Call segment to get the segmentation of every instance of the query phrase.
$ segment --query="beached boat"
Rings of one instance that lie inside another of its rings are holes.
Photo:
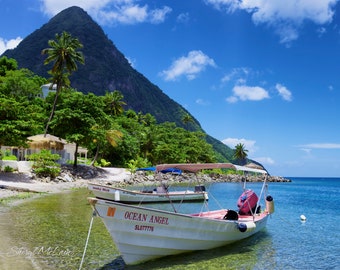
[[[150,208],[94,198],[87,198],[95,212],[103,221],[118,249],[123,259],[127,265],[136,264],[165,256],[178,254],[191,251],[211,249],[232,243],[248,237],[265,228],[268,217],[274,210],[273,200],[271,196],[267,194],[266,176],[260,194],[257,201],[253,193],[244,190],[238,201],[239,205],[239,210],[222,209],[191,214],[187,214]],[[249,171],[266,174],[265,170],[247,168],[227,163],[215,163],[211,164],[168,164],[156,166],[156,170],[159,171],[168,167],[180,169],[184,171],[195,172],[206,169],[223,168]],[[265,204],[265,209],[261,210],[260,203],[261,199]]]
[[[172,168],[166,168],[162,170],[156,172],[156,167],[149,167],[145,168],[140,168],[136,171],[146,171],[155,172],[156,175],[159,181],[159,185],[153,189],[147,188],[140,190],[134,190],[122,188],[114,187],[109,185],[94,183],[88,183],[88,189],[92,191],[96,198],[116,201],[124,203],[143,203],[168,202],[199,201],[208,201],[208,194],[205,190],[205,187],[202,185],[196,185],[193,190],[169,190],[169,188],[165,181],[162,181],[162,175],[167,175],[169,174],[177,176],[177,175],[181,175],[182,171],[180,169]]]
[[[125,203],[144,203],[167,202],[196,201],[201,201],[208,200],[208,194],[205,190],[204,186],[196,185],[194,190],[173,191],[169,191],[167,187],[163,185],[161,185],[156,188],[152,190],[132,190],[105,185],[92,183],[88,183],[88,189],[92,191],[95,197],[107,200],[110,200]]]

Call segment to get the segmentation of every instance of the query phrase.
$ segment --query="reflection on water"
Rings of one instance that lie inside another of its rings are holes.
[[[1,254],[0,261],[0,269],[49,269],[78,269],[80,265],[92,215],[92,210],[86,199],[90,194],[88,190],[84,188],[67,193],[51,195],[32,200],[3,211],[0,217]],[[270,259],[271,249],[271,237],[265,230],[246,240],[232,245],[207,251],[194,252],[180,255],[163,258],[137,266],[125,266],[109,234],[100,219],[95,216],[82,269],[184,269],[236,269],[253,269],[264,255],[266,260]],[[264,248],[267,252],[263,255]]]

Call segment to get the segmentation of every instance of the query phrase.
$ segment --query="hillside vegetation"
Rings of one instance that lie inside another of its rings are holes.
[[[205,133],[200,124],[186,109],[163,93],[161,89],[152,83],[130,65],[125,57],[107,37],[101,28],[85,11],[78,7],[71,7],[61,12],[54,17],[47,23],[26,37],[15,49],[6,51],[3,55],[17,60],[19,69],[25,68],[42,77],[49,78],[47,71],[51,69],[51,65],[44,65],[45,56],[40,52],[48,46],[48,40],[54,39],[56,33],[60,33],[66,31],[78,39],[83,45],[82,51],[85,58],[85,65],[81,65],[78,70],[71,75],[70,79],[72,88],[84,94],[92,93],[97,96],[104,96],[106,92],[112,92],[117,90],[123,94],[125,103],[124,109],[127,111],[130,109],[138,113],[145,114],[151,114],[158,123],[170,122],[175,123],[177,127],[181,127],[191,131],[195,131]],[[210,136],[205,134],[205,140],[212,145],[218,157],[218,161],[230,160],[233,154],[232,150],[221,142]],[[193,120],[187,123],[183,123],[183,118],[188,115]]]

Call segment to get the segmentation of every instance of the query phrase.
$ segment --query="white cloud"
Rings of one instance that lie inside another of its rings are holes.
[[[137,0],[61,0],[42,0],[41,10],[46,14],[50,16],[53,16],[66,8],[73,6],[79,6],[85,10],[96,20],[101,24],[115,24],[119,23],[124,24],[134,24],[148,22],[148,23],[157,24],[163,22],[165,19],[167,14],[173,10],[167,6],[161,8],[149,9],[149,5],[139,5]]]
[[[204,106],[206,106],[210,105],[210,102],[206,100],[202,99],[201,100],[200,98],[196,100],[196,104]]]
[[[150,22],[154,23],[155,24],[162,23],[165,19],[166,15],[172,11],[172,9],[170,7],[166,6],[161,9],[156,9],[151,11],[149,16],[150,18]]]
[[[324,27],[319,27],[317,30],[318,36],[320,37],[326,33],[327,31],[328,30]]]
[[[291,101],[292,100],[292,96],[291,91],[290,91],[284,86],[280,84],[276,84],[276,88],[279,94],[283,99],[287,101]]]
[[[310,154],[312,149],[308,148],[302,148],[299,150],[301,150],[307,154],[309,155]]]
[[[136,68],[136,60],[129,57],[125,57],[131,66],[131,67]]]
[[[249,100],[254,101],[259,101],[270,97],[269,96],[268,92],[263,88],[258,86],[251,87],[253,86],[239,85],[235,85],[233,89],[233,94],[232,96],[227,98],[226,100],[230,103],[234,103],[238,101],[238,100],[245,101]]]
[[[249,150],[248,151],[249,154],[254,153],[257,149],[256,145],[255,147],[256,141],[252,140],[248,140],[243,138],[242,139],[236,138],[227,138],[222,140],[223,143],[233,149],[234,149],[236,145],[240,143],[244,145],[245,150]]]
[[[187,23],[190,19],[189,13],[182,13],[178,15],[177,18],[177,22],[182,23]]]
[[[263,165],[271,165],[275,164],[275,162],[272,158],[268,157],[256,157],[252,158],[252,159],[258,162]]]
[[[0,55],[6,51],[8,49],[14,49],[22,40],[22,38],[21,37],[17,37],[16,39],[7,40],[2,38],[0,38]]]
[[[252,15],[252,19],[255,24],[264,24],[268,25],[274,29],[276,34],[279,34],[281,43],[289,43],[298,38],[298,31],[303,25],[304,21],[310,21],[318,25],[322,25],[332,22],[335,11],[335,6],[339,0],[288,0],[283,1],[281,0],[204,0],[207,4],[212,6],[219,10],[229,12],[233,12],[237,10],[244,10]]]
[[[229,73],[225,75],[224,76],[221,80],[222,83],[228,82],[232,80],[236,80],[241,81],[239,80],[245,81],[244,76],[247,77],[252,73],[252,70],[246,67],[243,67],[239,68],[235,68]]]
[[[113,2],[110,0],[85,0],[87,1],[81,0],[41,0],[41,11],[50,16],[53,16],[65,9],[72,6],[77,6],[82,8],[87,11],[93,10],[100,10],[107,6],[110,2]],[[122,4],[126,1],[116,1]]]
[[[229,103],[236,103],[238,100],[239,99],[235,96],[231,96],[227,98],[226,97],[226,101]]]
[[[258,147],[256,145],[256,141],[252,140],[248,140],[243,138],[242,139],[236,138],[227,138],[221,141],[232,149],[234,149],[236,145],[240,143],[244,145],[244,149],[247,150],[248,150],[248,156],[253,155],[258,149]],[[271,165],[275,164],[275,162],[272,158],[268,157],[251,157],[252,160],[256,161],[265,166],[266,165]]]
[[[299,145],[298,147],[304,150],[309,149],[340,149],[340,144],[338,143],[310,143],[312,144]]]
[[[214,60],[209,57],[199,50],[195,50],[189,52],[187,56],[183,56],[175,60],[172,64],[169,69],[163,71],[159,74],[167,81],[175,80],[182,76],[186,76],[188,80],[192,80],[196,78],[196,77],[200,72],[204,71],[207,66],[216,67]]]

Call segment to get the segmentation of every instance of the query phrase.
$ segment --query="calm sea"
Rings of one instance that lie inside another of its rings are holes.
[[[275,203],[275,212],[268,221],[267,228],[253,237],[226,247],[205,251],[196,252],[163,258],[142,265],[125,267],[115,246],[100,219],[95,216],[82,269],[340,269],[340,236],[339,232],[340,218],[340,178],[291,178],[292,183],[269,183],[269,193],[273,196]],[[41,197],[17,206],[9,208],[1,208],[0,219],[0,269],[79,269],[92,216],[92,211],[85,198],[91,194],[85,189],[79,189],[68,193]],[[236,208],[236,200],[242,192],[241,184],[227,183],[214,183],[207,187],[210,193],[209,205],[210,211],[220,206],[227,208]],[[194,202],[180,206],[180,210],[185,212],[199,211],[201,207]],[[247,186],[260,193],[261,184],[253,183]],[[303,223],[300,219],[301,214],[308,219]]]

